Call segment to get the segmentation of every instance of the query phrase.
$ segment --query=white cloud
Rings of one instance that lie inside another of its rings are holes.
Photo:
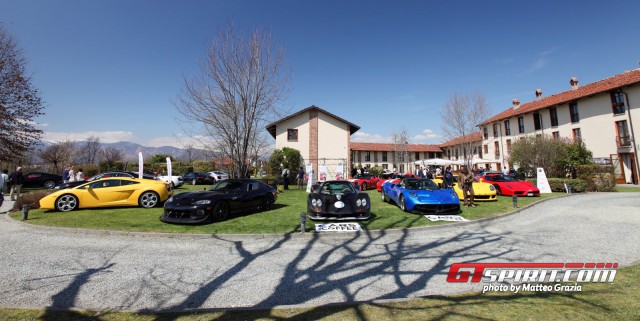
[[[388,143],[392,141],[391,137],[387,137],[377,134],[371,134],[363,132],[356,132],[352,137],[351,141],[358,142],[371,142],[384,143]]]
[[[434,132],[430,129],[426,129],[424,130],[423,130],[422,134],[417,135],[413,137],[413,140],[416,141],[421,141],[437,139],[442,138],[442,136]]]
[[[133,142],[135,137],[132,132],[124,131],[87,131],[83,132],[78,132],[74,133],[68,132],[44,132],[43,140],[51,142],[59,142],[68,140],[71,141],[82,141],[86,139],[91,136],[99,137],[101,142],[106,143],[113,143],[123,141]]]

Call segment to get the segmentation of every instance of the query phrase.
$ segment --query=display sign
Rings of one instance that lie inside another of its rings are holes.
[[[326,181],[327,175],[327,168],[326,164],[321,164],[319,170],[319,181]]]
[[[342,180],[344,175],[344,168],[342,163],[341,163],[337,165],[336,172],[336,180]]]
[[[316,232],[352,232],[363,231],[358,223],[331,223],[329,224],[315,224]]]
[[[463,217],[456,215],[425,215],[423,216],[431,221],[469,221]]]
[[[306,167],[307,183],[306,193],[311,193],[311,188],[315,183],[315,182],[312,164],[306,164],[305,169]]]
[[[540,191],[540,193],[552,193],[551,189],[544,170],[543,168],[537,168],[537,186]]]

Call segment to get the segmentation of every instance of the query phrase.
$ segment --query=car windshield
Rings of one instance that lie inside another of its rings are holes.
[[[242,190],[243,183],[239,181],[230,181],[226,180],[220,182],[212,187],[211,191],[227,191]]]
[[[351,183],[346,181],[341,181],[339,182],[326,182],[322,185],[320,189],[320,193],[325,195],[348,194],[352,194],[357,192]]]
[[[503,175],[490,175],[486,176],[489,179],[487,180],[496,181],[503,181],[508,182],[517,181],[509,176]]]
[[[440,188],[432,181],[428,179],[421,179],[419,180],[406,180],[405,183],[405,188],[409,190],[436,190]]]

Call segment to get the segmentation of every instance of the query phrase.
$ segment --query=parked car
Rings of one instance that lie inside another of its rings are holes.
[[[166,183],[156,180],[143,179],[124,177],[110,177],[92,181],[76,187],[60,190],[46,196],[40,200],[40,208],[45,209],[49,209],[67,212],[80,208],[108,207],[125,206],[138,206],[146,208],[150,208],[156,206],[169,198],[169,190]]]
[[[266,211],[272,208],[277,198],[277,188],[251,179],[230,179],[219,182],[208,191],[180,193],[168,199],[164,206],[164,212],[160,218],[161,222],[174,223],[193,224],[220,221],[225,220],[230,214],[249,211]]]
[[[60,182],[59,185],[55,186],[56,190],[64,189],[78,186],[90,181],[92,181],[103,178],[114,177],[121,177],[138,178],[139,174],[138,172],[128,171],[110,171],[106,172],[100,173],[91,177],[84,181],[76,181],[64,183]],[[143,173],[143,179],[150,179],[155,180],[154,176],[149,174]]]
[[[354,185],[361,186],[357,184],[342,180],[340,181],[327,181],[319,185],[312,186],[312,190],[307,199],[307,211],[308,217],[312,220],[366,220],[370,218],[371,201],[368,194],[364,192],[359,192]]]
[[[460,203],[457,195],[453,190],[447,189],[440,189],[436,183],[429,179],[411,178],[405,178],[399,181],[395,180],[386,182],[383,186],[381,197],[384,202],[393,201],[405,212],[415,212],[429,214],[456,214],[460,212]]]
[[[206,173],[214,179],[214,182],[216,182],[230,178],[228,173],[223,172],[219,171],[212,171]]]
[[[171,184],[172,188],[176,188],[181,187],[184,183],[183,177],[181,176],[174,176],[176,175],[168,176],[164,175],[160,175],[156,177],[157,179]]]
[[[519,197],[530,196],[540,196],[540,190],[536,186],[529,182],[525,181],[519,181],[514,179],[507,175],[500,173],[488,173],[481,177],[481,180],[487,183],[491,184],[495,187],[496,191],[500,195],[511,196],[515,195]]]
[[[365,191],[369,189],[373,189],[376,188],[376,185],[379,180],[379,178],[369,174],[359,174],[348,181],[356,183],[361,186],[361,190]]]
[[[202,172],[190,172],[184,175],[183,176],[183,181],[193,185],[202,184],[212,184],[214,183],[214,179],[206,173]]]
[[[472,187],[474,192],[474,201],[497,201],[497,192],[494,186],[485,182],[480,181],[472,183]],[[453,176],[454,181],[453,185],[453,189],[456,193],[461,201],[465,200],[463,191],[459,185],[457,181],[457,175]],[[438,177],[432,180],[440,187],[442,187],[442,176],[436,176]]]
[[[23,181],[22,188],[40,188],[53,189],[56,185],[62,183],[62,177],[59,175],[52,174],[41,172],[31,172],[23,175]],[[10,187],[11,183],[8,184]]]

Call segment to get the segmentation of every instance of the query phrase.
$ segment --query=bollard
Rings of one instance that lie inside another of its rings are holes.
[[[513,194],[513,198],[512,196],[513,202],[513,206],[514,208],[518,208],[517,202],[518,204],[518,198],[516,194]]]
[[[298,215],[300,216],[301,232],[301,233],[305,233],[306,231],[306,216],[307,216],[305,212],[302,212]]]
[[[28,213],[30,209],[30,205],[28,204],[24,204],[22,207],[22,214],[23,212],[22,220],[24,221],[28,219]]]

